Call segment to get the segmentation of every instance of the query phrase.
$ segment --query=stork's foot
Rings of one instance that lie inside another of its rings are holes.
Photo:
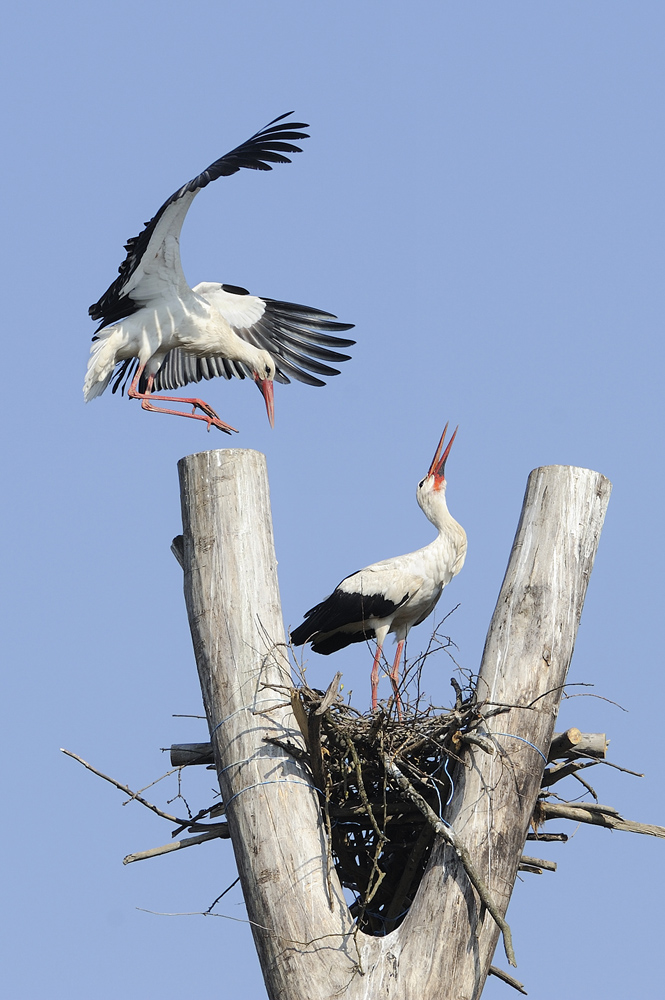
[[[227,434],[237,433],[237,429],[222,421],[214,409],[200,398],[175,397],[151,394],[150,389],[153,377],[149,378],[148,391],[139,394],[134,383],[138,381],[137,376],[128,392],[128,397],[140,399],[142,408],[151,412],[164,413],[202,421],[206,423],[208,432],[212,425]],[[154,405],[155,400],[176,402],[180,404],[192,406],[192,412],[190,413]],[[202,411],[202,415],[197,413],[197,409]]]
[[[237,433],[237,429],[225,423],[208,403],[202,400],[191,398],[169,397],[161,396],[142,397],[142,408],[148,411],[176,415],[206,422],[208,432],[212,425],[227,434]],[[177,401],[184,404],[192,405],[192,412],[190,413],[154,405],[153,399]],[[201,409],[203,415],[197,414],[196,409]]]
[[[184,416],[194,416],[198,419],[203,419],[207,421],[209,432],[212,425],[226,433],[238,433],[237,429],[221,420],[221,419],[213,408],[203,400],[195,398],[181,400],[184,402],[192,405],[192,414],[180,414]],[[197,408],[201,410],[205,416],[201,417],[196,415]]]
[[[237,433],[236,429],[222,421],[214,409],[204,401],[198,398],[185,398],[162,395],[153,395],[154,374],[149,375],[145,392],[139,392],[138,388],[140,380],[145,368],[145,363],[139,365],[128,391],[128,397],[140,399],[142,408],[149,411],[181,416],[206,422],[208,432],[211,426],[215,426],[223,432],[228,434]],[[169,401],[192,405],[192,412],[188,413],[178,410],[155,406],[153,402],[156,398],[161,401]],[[201,410],[203,415],[196,414],[197,409]]]

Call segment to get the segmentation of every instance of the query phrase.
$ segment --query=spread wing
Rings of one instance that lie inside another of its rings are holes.
[[[300,152],[300,147],[287,140],[308,138],[308,134],[298,130],[309,127],[303,123],[283,121],[291,112],[275,119],[245,142],[214,162],[205,170],[178,190],[165,202],[139,235],[130,239],[125,246],[127,256],[119,268],[119,275],[100,299],[88,309],[92,319],[101,321],[98,330],[128,316],[164,293],[169,287],[177,289],[186,284],[180,261],[178,240],[184,219],[194,198],[199,191],[220,176],[228,176],[243,168],[263,170],[272,170],[271,163],[287,163],[292,161],[284,154]]]
[[[275,380],[289,384],[290,377],[317,387],[326,384],[316,375],[327,376],[339,375],[339,370],[324,363],[349,360],[350,356],[332,349],[349,347],[356,342],[334,335],[352,328],[352,324],[338,323],[334,315],[311,307],[254,296],[238,286],[201,283],[193,289],[204,297],[221,313],[237,335],[258,348],[266,350],[273,356],[276,366]],[[196,357],[174,348],[166,357],[154,380],[154,391],[175,389],[189,383],[220,376],[226,378],[252,376],[244,364],[224,357]]]

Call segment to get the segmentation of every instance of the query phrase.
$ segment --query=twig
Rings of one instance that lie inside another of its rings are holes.
[[[371,806],[367,796],[362,773],[362,769],[354,743],[349,737],[344,736],[345,741],[353,760],[355,768],[358,784],[358,789],[363,805],[366,810],[378,839],[380,846],[389,839],[379,828]]]
[[[210,915],[215,905],[241,880],[239,875],[213,902],[208,908],[204,915]]]
[[[460,860],[471,883],[476,890],[482,902],[499,927],[503,935],[505,951],[509,964],[515,967],[516,961],[512,944],[512,936],[509,926],[499,911],[486,885],[475,868],[468,851],[457,839],[452,829],[441,820],[394,763],[384,754],[383,759],[386,771],[397,784],[403,794],[417,806],[432,826],[436,834],[442,837],[454,850]]]
[[[526,990],[520,981],[494,966],[490,966],[488,974],[496,977],[503,981],[524,995],[528,995]]]
[[[618,703],[606,697],[591,693],[582,693],[569,695],[564,691],[563,697],[568,700],[573,698],[584,697],[593,698],[604,701],[619,708],[622,712],[628,713],[629,710]],[[591,684],[585,686],[595,686]]]
[[[179,823],[178,827],[172,831],[172,837],[175,837],[185,829],[189,829],[189,832],[194,832],[198,829],[202,829],[205,830],[205,824],[202,828],[198,821],[210,814],[214,806],[210,806],[202,809],[195,815],[186,821],[178,821]],[[218,815],[224,813],[217,810]]]
[[[568,682],[557,686],[544,692],[536,698],[525,707],[531,708],[540,700],[550,694],[560,690],[565,691],[566,687],[575,686],[593,687],[594,684],[586,682]]]
[[[597,762],[618,770],[624,773],[627,773],[639,777],[644,777],[644,773],[640,773],[623,767],[613,762],[605,760],[601,760]]]
[[[577,761],[565,763],[556,766],[545,770],[541,782],[541,787],[548,787],[568,776],[575,775],[577,771],[593,766],[602,762],[597,760],[589,761]]]
[[[197,845],[210,840],[219,838],[228,839],[230,836],[227,823],[221,823],[207,831],[190,838],[180,840],[152,849],[128,855],[123,860],[123,864],[127,864],[138,861],[162,855],[189,847]]]
[[[159,816],[182,827],[183,829],[192,823],[192,819],[182,819],[165,812],[149,802],[137,793],[132,791],[128,786],[122,784],[109,776],[98,770],[80,757],[72,752],[61,747],[61,752],[81,763],[84,767],[110,783],[133,799],[139,802]]]
[[[582,778],[579,774],[575,773],[573,776],[578,782],[582,784],[585,789],[591,794],[597,804],[598,801],[598,796],[595,790],[587,781]]]

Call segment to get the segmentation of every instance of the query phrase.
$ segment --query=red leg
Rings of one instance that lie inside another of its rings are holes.
[[[397,707],[398,717],[401,722],[402,716],[402,711],[398,685],[399,671],[399,666],[402,653],[404,646],[404,640],[400,640],[397,645],[396,653],[390,677],[395,697],[395,702]]]
[[[211,406],[201,399],[195,398],[185,398],[160,395],[153,395],[151,391],[154,379],[153,375],[149,376],[146,392],[141,394],[138,390],[138,384],[145,366],[140,365],[126,395],[130,398],[136,398],[141,400],[142,408],[148,411],[182,416],[188,418],[206,421],[208,432],[212,424],[225,433],[237,432],[236,429],[222,421]],[[156,399],[166,401],[173,401],[193,405],[192,413],[186,413],[179,410],[169,409],[156,406],[151,402]],[[199,415],[195,412],[197,408],[203,411],[204,416]]]
[[[381,644],[377,644],[377,648],[375,654],[371,676],[372,706],[372,711],[376,710],[378,702],[379,665],[380,663],[382,648]]]

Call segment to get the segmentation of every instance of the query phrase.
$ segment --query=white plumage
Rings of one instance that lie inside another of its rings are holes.
[[[254,296],[241,287],[204,281],[190,289],[180,262],[179,239],[185,216],[197,192],[215,179],[235,173],[242,168],[271,170],[270,163],[291,161],[285,154],[302,151],[289,140],[307,138],[304,123],[283,122],[284,114],[212,165],[172,195],[138,236],[126,243],[127,256],[119,269],[119,275],[99,301],[90,307],[91,318],[101,321],[93,340],[84,386],[86,402],[102,394],[113,378],[113,391],[132,377],[127,396],[141,399],[144,409],[191,417],[230,433],[234,429],[223,422],[208,404],[199,399],[154,395],[154,390],[173,389],[206,378],[253,378],[264,396],[271,426],[274,418],[273,379],[287,384],[292,377],[318,387],[325,384],[317,375],[335,376],[339,371],[321,362],[349,360],[349,356],[330,349],[349,346],[355,342],[331,334],[351,329],[351,325],[338,323],[334,315],[311,307]],[[154,399],[192,404],[192,413],[155,406]]]
[[[313,650],[326,655],[355,642],[375,637],[377,645],[372,671],[372,708],[376,709],[380,657],[387,634],[393,633],[397,641],[396,654],[390,676],[398,709],[401,713],[398,685],[400,660],[405,640],[410,629],[424,620],[434,609],[444,588],[463,566],[467,547],[466,533],[449,513],[446,502],[445,466],[457,429],[443,451],[447,424],[427,474],[417,488],[417,500],[422,510],[438,531],[437,538],[427,546],[411,553],[375,563],[345,578],[328,598],[305,614],[305,621],[290,634],[295,646],[310,641]]]

